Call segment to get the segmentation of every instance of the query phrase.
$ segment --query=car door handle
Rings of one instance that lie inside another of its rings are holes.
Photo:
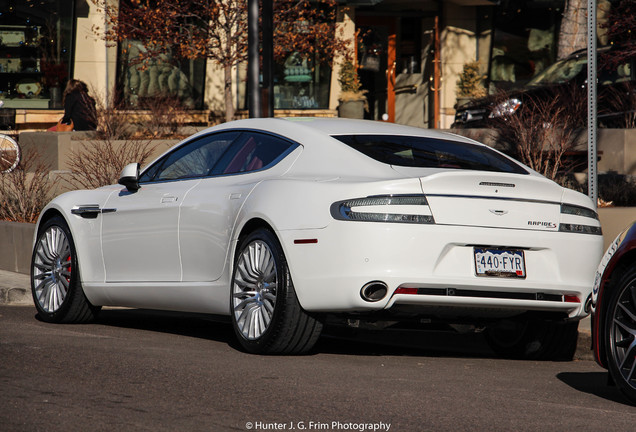
[[[71,213],[75,215],[81,216],[82,218],[95,219],[99,214],[108,213],[112,213],[117,210],[114,208],[101,208],[96,204],[91,204],[87,205],[82,205],[76,206],[71,209]]]
[[[170,195],[164,195],[161,199],[161,203],[169,203],[176,202],[178,199],[178,197]]]

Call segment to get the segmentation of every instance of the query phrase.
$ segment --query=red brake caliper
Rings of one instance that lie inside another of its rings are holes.
[[[71,256],[69,256],[67,260],[67,263],[69,263],[67,269],[68,267],[68,270],[69,276],[66,278],[68,283],[70,283],[71,266],[70,262],[71,260]]]

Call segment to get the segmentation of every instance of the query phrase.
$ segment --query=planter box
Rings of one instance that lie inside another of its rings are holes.
[[[23,155],[28,154],[32,149],[36,152],[38,157],[46,164],[51,171],[60,171],[69,170],[68,161],[71,154],[78,151],[82,148],[93,146],[98,140],[93,137],[93,133],[89,132],[25,132],[20,134],[19,141]],[[134,141],[145,142],[150,141],[154,147],[152,154],[147,162],[151,161],[179,141],[178,139],[139,139]],[[124,144],[125,140],[112,140],[115,149]]]
[[[30,270],[31,253],[32,245],[35,229],[35,224],[0,221],[0,269],[18,273],[29,274]]]
[[[358,119],[364,119],[364,106],[365,102],[362,100],[358,101],[346,101],[340,102],[338,109],[339,117],[343,118]]]

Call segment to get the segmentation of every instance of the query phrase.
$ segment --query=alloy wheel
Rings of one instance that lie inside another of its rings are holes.
[[[241,335],[248,340],[255,340],[261,337],[268,328],[273,318],[278,284],[276,260],[269,246],[263,240],[255,240],[247,245],[240,253],[237,262],[237,266],[233,282],[232,299],[233,312],[237,328]]]
[[[40,238],[36,246],[32,269],[34,284],[34,290],[35,296],[41,308],[48,313],[56,312],[61,307],[69,292],[72,270],[71,266],[72,258],[70,243],[64,231],[59,226],[50,226]]]
[[[610,325],[610,341],[611,358],[614,362],[617,369],[625,383],[636,390],[636,280],[632,279],[630,283],[626,284],[618,296],[618,299],[612,312],[612,321]]]

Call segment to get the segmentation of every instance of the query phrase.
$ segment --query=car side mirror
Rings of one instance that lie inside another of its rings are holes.
[[[122,171],[120,177],[118,181],[119,184],[125,186],[127,190],[133,193],[140,189],[139,182],[139,175],[140,167],[139,163],[132,163],[125,166]]]

